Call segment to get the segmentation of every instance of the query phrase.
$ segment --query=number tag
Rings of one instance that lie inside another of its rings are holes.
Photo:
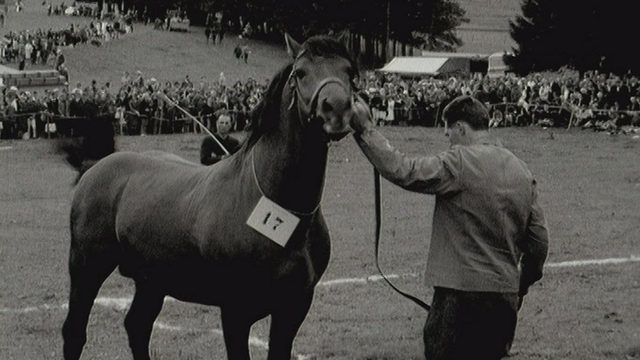
[[[246,222],[249,226],[267,237],[271,240],[284,247],[289,240],[292,234],[296,228],[300,220],[299,218],[277,204],[263,196],[258,203]]]

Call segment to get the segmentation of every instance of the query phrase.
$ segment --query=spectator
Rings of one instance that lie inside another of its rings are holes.
[[[232,126],[231,118],[227,112],[221,112],[216,122],[217,131],[213,134],[216,140],[210,136],[207,136],[202,142],[200,154],[201,163],[204,165],[212,165],[222,160],[238,151],[241,145],[239,141],[231,136],[230,133]],[[225,150],[220,146],[221,143]]]

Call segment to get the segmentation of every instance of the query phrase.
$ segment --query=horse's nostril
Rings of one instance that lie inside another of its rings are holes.
[[[324,113],[328,113],[332,112],[334,108],[333,107],[325,98],[322,103],[322,112]]]

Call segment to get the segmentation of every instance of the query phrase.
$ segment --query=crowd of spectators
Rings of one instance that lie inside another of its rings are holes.
[[[623,76],[594,72],[585,72],[582,76],[563,76],[556,74],[532,74],[525,77],[519,77],[512,74],[495,78],[479,75],[468,77],[453,76],[444,78],[408,79],[392,74],[367,73],[360,81],[359,86],[363,95],[367,97],[376,121],[381,124],[437,125],[444,105],[457,96],[468,95],[476,97],[489,107],[492,115],[491,126],[533,125],[550,126],[566,126],[570,125],[589,127],[599,130],[616,131],[629,126],[640,126],[640,80],[628,73]]]
[[[492,127],[537,125],[542,126],[578,126],[611,132],[629,131],[640,132],[640,80],[630,75],[619,76],[588,71],[581,77],[534,74],[524,77],[509,75],[497,78],[477,75],[470,77],[455,76],[443,78],[407,79],[396,75],[367,72],[357,84],[361,95],[368,100],[375,121],[381,125],[405,125],[438,126],[443,108],[451,99],[461,95],[472,95],[486,104],[490,109]],[[119,85],[115,87],[108,83],[99,85],[94,81],[88,86],[78,83],[66,89],[28,93],[14,88],[5,90],[4,101],[0,101],[0,115],[4,120],[3,138],[19,136],[26,132],[31,138],[51,129],[46,129],[46,123],[54,122],[57,135],[73,136],[73,121],[104,116],[112,118],[115,125],[122,134],[135,135],[200,131],[199,126],[173,104],[173,102],[211,128],[219,112],[227,112],[231,114],[235,130],[242,130],[247,123],[249,111],[259,102],[268,83],[251,79],[229,84],[222,72],[213,82],[204,78],[194,81],[187,75],[180,81],[160,81],[152,77],[146,77],[139,71],[133,74],[124,71]],[[19,117],[35,118],[32,133],[27,121],[7,121]]]
[[[49,16],[54,15],[70,15],[77,16],[94,17],[97,15],[96,12],[97,7],[94,7],[82,5],[78,6],[78,2],[74,1],[69,5],[65,4],[65,2],[55,5],[51,2],[46,3],[46,1],[42,3],[47,9],[47,13]]]
[[[25,30],[18,32],[9,32],[0,44],[0,61],[3,63],[15,63],[19,65],[19,70],[25,70],[26,67],[36,65],[49,65],[56,68],[59,60],[61,47],[87,42],[89,39],[88,33],[83,29],[79,29],[73,26],[67,29],[57,30],[50,29],[48,30],[39,29],[35,31]]]
[[[132,23],[124,18],[115,21],[107,20],[93,20],[89,24],[81,25],[71,24],[68,28],[60,29],[38,29],[34,31],[24,30],[18,32],[10,31],[0,42],[0,63],[18,63],[18,70],[24,70],[29,66],[42,65],[48,65],[59,70],[64,63],[64,58],[61,54],[61,48],[89,43],[100,46],[102,41],[107,41],[118,38],[122,34],[133,31]]]
[[[193,82],[188,75],[181,81],[159,81],[155,78],[145,78],[139,70],[133,75],[128,72],[123,72],[120,86],[114,87],[109,83],[99,85],[95,80],[88,86],[78,83],[66,89],[36,92],[22,91],[14,87],[5,91],[4,100],[0,102],[1,137],[5,138],[49,136],[73,136],[78,124],[93,118],[108,118],[112,120],[118,132],[128,135],[144,135],[151,134],[202,131],[196,123],[177,108],[174,103],[194,116],[211,129],[218,113],[225,112],[231,114],[235,129],[239,131],[245,128],[250,110],[260,101],[268,83],[261,83],[251,78],[230,85],[222,72],[214,82],[203,78]],[[167,97],[172,101],[164,101]]]

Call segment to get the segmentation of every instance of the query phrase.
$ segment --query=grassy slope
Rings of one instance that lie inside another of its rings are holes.
[[[508,20],[513,18],[521,12],[521,0],[457,0],[460,5],[467,11],[467,16],[471,21],[467,24],[463,25],[462,28],[487,29],[497,29],[508,30]]]
[[[511,38],[509,32],[509,20],[512,19],[521,12],[521,0],[457,0],[460,5],[467,11],[467,18],[469,18],[470,22],[461,26],[458,30],[458,34],[463,41],[463,45],[457,50],[461,52],[481,53],[490,54],[496,52],[510,50],[516,46],[515,42]]]
[[[122,72],[126,70],[132,73],[141,70],[146,78],[154,77],[161,81],[170,81],[181,80],[188,74],[195,83],[203,76],[210,80],[218,79],[220,72],[224,72],[228,82],[251,77],[261,82],[274,75],[288,60],[284,45],[276,46],[255,41],[250,42],[249,47],[252,52],[248,64],[238,63],[231,53],[240,39],[229,33],[221,46],[206,45],[203,28],[193,27],[189,33],[169,32],[153,30],[152,26],[137,25],[134,33],[113,41],[104,43],[101,47],[85,44],[73,49],[64,49],[70,74],[70,85],[79,82],[86,86],[94,79],[101,84],[108,81],[115,85],[120,83]],[[60,29],[68,27],[72,23],[77,25],[88,24],[91,20],[87,18],[60,16],[46,16],[46,10],[38,0],[25,0],[25,12],[17,13],[11,9],[4,28],[0,29],[0,36],[12,31],[43,29]]]
[[[142,71],[146,78],[154,77],[163,82],[181,80],[188,74],[195,83],[203,76],[209,81],[218,79],[220,73],[224,72],[228,82],[234,82],[239,79],[246,80],[249,76],[261,82],[271,77],[288,59],[283,47],[278,47],[253,41],[250,45],[252,53],[248,64],[238,63],[231,53],[239,39],[230,36],[226,38],[221,46],[207,45],[201,28],[192,28],[190,33],[168,32],[154,30],[150,27],[138,26],[134,33],[121,39],[109,42],[100,47],[86,45],[67,51],[72,84],[77,81],[87,84],[94,78],[100,83],[109,81],[113,84],[119,84],[122,73],[126,69],[132,74],[138,70]]]
[[[138,26],[135,33],[119,40],[105,44],[99,48],[89,45],[85,45],[66,51],[71,77],[71,85],[80,82],[84,85],[88,84],[94,79],[101,83],[109,81],[113,84],[119,84],[122,73],[125,69],[132,73],[141,69],[147,78],[154,77],[162,81],[182,80],[187,73],[196,82],[203,76],[210,80],[217,79],[220,72],[224,72],[228,82],[251,77],[261,81],[273,75],[287,60],[282,46],[274,46],[252,41],[250,45],[252,54],[248,65],[237,64],[231,52],[239,40],[234,36],[228,36],[222,46],[206,46],[202,28],[194,28],[188,33],[170,33],[155,31],[150,27]],[[514,17],[520,10],[520,0],[458,0],[467,13],[470,22],[461,27],[459,33],[465,43],[458,51],[488,53],[509,49],[514,45],[506,31],[509,19]],[[10,30],[49,28],[57,29],[66,27],[71,23],[78,24],[86,24],[89,20],[85,18],[58,16],[47,17],[39,0],[25,0],[26,8],[24,12],[17,14],[11,10],[4,28],[0,29],[0,35],[4,35]],[[491,31],[474,31],[470,29],[482,29]],[[55,5],[61,1],[52,1]]]

